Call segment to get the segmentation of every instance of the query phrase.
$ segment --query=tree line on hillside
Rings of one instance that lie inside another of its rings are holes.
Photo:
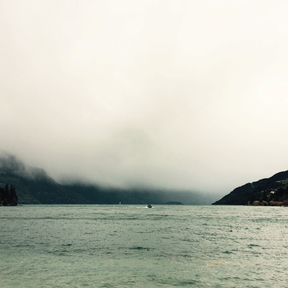
[[[253,194],[248,202],[248,205],[261,206],[288,206],[288,186],[286,187],[281,187],[276,190],[267,191],[263,191],[257,195],[258,194]]]
[[[0,206],[15,206],[17,205],[18,197],[16,191],[15,186],[11,185],[10,188],[10,190],[8,184],[6,184],[4,188],[1,188],[0,186]]]

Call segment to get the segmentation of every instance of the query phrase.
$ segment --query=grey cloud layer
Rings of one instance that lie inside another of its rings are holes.
[[[189,1],[101,1],[0,1],[0,20],[0,46],[1,148],[14,153],[30,164],[46,169],[54,177],[60,179],[69,175],[95,182],[123,186],[144,185],[170,188],[207,189],[214,190],[229,189],[243,182],[261,178],[287,168],[286,149],[288,142],[285,132],[287,126],[288,58],[288,23],[287,19],[288,5],[285,1]]]

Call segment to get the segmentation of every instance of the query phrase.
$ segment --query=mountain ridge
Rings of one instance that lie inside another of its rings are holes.
[[[288,199],[288,170],[279,172],[268,178],[264,178],[254,182],[247,183],[243,185],[236,188],[228,194],[223,197],[219,200],[211,204],[213,205],[246,205],[251,204],[255,201],[266,201],[269,205],[269,201],[281,201],[286,200],[286,193]]]

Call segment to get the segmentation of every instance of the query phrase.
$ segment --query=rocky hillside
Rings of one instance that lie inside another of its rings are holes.
[[[252,183],[248,183],[235,189],[227,195],[221,199],[212,204],[215,205],[266,205],[264,206],[273,205],[288,205],[288,171],[284,171],[276,174],[269,178],[265,178]]]

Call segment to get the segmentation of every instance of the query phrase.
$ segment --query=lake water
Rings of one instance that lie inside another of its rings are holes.
[[[166,206],[156,205],[151,209],[138,205],[27,205],[18,207],[0,207],[0,287],[173,287],[177,286],[198,287],[288,287],[288,208],[276,207],[214,206]]]

